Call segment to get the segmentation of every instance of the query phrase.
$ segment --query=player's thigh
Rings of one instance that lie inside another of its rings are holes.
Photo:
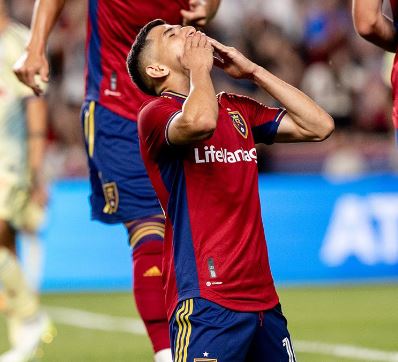
[[[256,313],[242,313],[229,310],[218,305],[201,298],[194,298],[183,301],[179,304],[170,322],[170,328],[171,344],[175,362],[213,361],[222,362],[244,362],[248,347],[255,331],[257,317]]]
[[[85,144],[89,162],[91,184],[92,188],[91,203],[94,218],[107,222],[124,222],[161,213],[160,207],[155,193],[152,187],[139,152],[138,132],[136,122],[123,118],[98,104],[94,102],[88,102],[83,105],[82,114],[82,119],[85,138]]]
[[[250,346],[248,357],[246,362],[297,362],[287,326],[287,321],[282,312],[280,304],[279,303],[276,307],[263,313],[262,321],[259,322],[254,338]]]

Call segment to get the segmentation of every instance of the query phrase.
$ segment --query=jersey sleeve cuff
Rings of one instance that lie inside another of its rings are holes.
[[[182,110],[179,110],[171,115],[166,125],[165,130],[165,138],[167,145],[171,146],[173,145],[170,141],[168,135],[168,130],[170,125],[172,121],[178,114],[182,113]]]

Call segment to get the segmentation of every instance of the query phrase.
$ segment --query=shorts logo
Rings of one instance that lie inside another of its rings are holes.
[[[115,182],[110,182],[112,183],[106,183],[102,185],[106,204],[103,210],[103,212],[107,214],[111,214],[115,213],[118,209],[119,203],[119,198],[117,186]]]
[[[246,139],[248,135],[248,128],[246,122],[242,116],[238,111],[234,111],[232,112],[228,112],[228,113],[232,120],[234,126],[241,135]]]

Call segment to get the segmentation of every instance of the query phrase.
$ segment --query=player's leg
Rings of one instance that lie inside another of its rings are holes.
[[[5,311],[7,322],[9,338],[11,349],[0,356],[0,362],[12,361],[15,362],[24,361],[34,355],[42,340],[47,338],[52,339],[53,333],[50,322],[46,314],[40,310],[38,297],[29,287],[27,283],[20,264],[17,259],[15,253],[15,232],[6,222],[0,221],[0,238],[3,242],[0,246],[0,282],[3,286],[5,299]]]
[[[277,306],[270,310],[258,314],[257,329],[253,340],[251,344],[246,362],[297,362],[294,351],[289,332],[287,328],[287,321],[282,312],[280,304],[277,305]]]
[[[164,292],[161,278],[164,229],[164,215],[155,215],[148,218],[143,218],[126,224],[129,234],[133,260],[133,287],[136,304],[140,315],[143,320],[152,343],[155,353],[155,362],[171,361],[171,356],[168,324],[164,301]]]
[[[164,301],[164,293],[161,283],[161,266],[162,244],[164,232],[164,222],[157,198],[152,188],[139,154],[138,137],[136,123],[121,117],[93,102],[84,105],[82,115],[86,139],[86,149],[89,157],[90,177],[92,192],[90,199],[92,208],[92,217],[106,223],[124,223],[129,233],[129,239],[134,247],[132,254],[134,269],[134,291],[138,309],[146,326],[158,361],[171,361],[171,354],[169,350],[169,339]]]
[[[38,296],[29,286],[20,264],[15,254],[15,245],[16,229],[23,229],[27,218],[30,226],[34,220],[39,220],[40,211],[30,209],[26,190],[18,186],[11,186],[2,189],[0,207],[0,282],[3,286],[5,301],[4,305],[7,321],[11,350],[0,356],[0,361],[23,361],[32,356],[36,351],[43,338],[49,342],[53,336],[53,330],[47,314],[40,309]],[[28,215],[27,210],[33,211],[34,215]]]
[[[252,313],[238,312],[227,309],[209,301],[201,298],[192,298],[179,303],[170,322],[170,332],[174,361],[177,362],[182,362],[198,360],[224,362],[244,362],[252,339],[256,329],[256,323],[257,313]]]

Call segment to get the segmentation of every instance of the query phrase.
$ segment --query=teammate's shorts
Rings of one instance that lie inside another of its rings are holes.
[[[262,312],[239,312],[230,310],[202,298],[192,298],[179,303],[170,322],[171,345],[175,362],[292,362],[296,361],[287,326],[287,321],[283,315],[279,304],[272,309]]]
[[[157,197],[148,177],[140,155],[137,128],[137,123],[122,117],[114,113],[92,100],[83,104],[81,115],[83,125],[90,175],[91,189],[92,193],[90,197],[92,218],[107,223],[121,223],[162,213]]]
[[[7,222],[15,229],[21,231],[36,232],[41,225],[44,219],[45,211],[41,206],[33,202],[29,198],[29,182],[27,176],[23,176],[17,173],[7,172],[0,170],[0,219]]]

